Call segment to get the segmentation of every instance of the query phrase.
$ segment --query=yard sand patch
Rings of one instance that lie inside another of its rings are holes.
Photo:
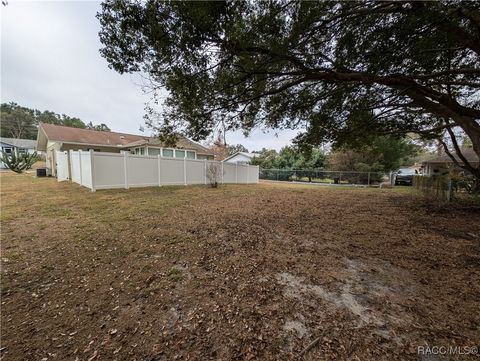
[[[392,302],[393,299],[397,300],[415,295],[412,286],[403,284],[412,278],[405,272],[396,270],[392,265],[377,266],[373,268],[359,261],[346,259],[347,269],[338,273],[344,274],[339,283],[334,286],[334,291],[330,291],[320,285],[308,283],[305,279],[285,272],[276,275],[277,282],[285,287],[284,293],[286,297],[296,299],[303,303],[307,303],[313,307],[318,306],[318,300],[322,300],[322,307],[331,307],[335,311],[347,311],[356,317],[355,323],[357,328],[365,327],[372,327],[373,332],[388,340],[392,339],[401,345],[401,340],[395,333],[391,334],[388,325],[395,324],[399,326],[406,326],[413,321],[406,310],[399,307],[397,302]],[[386,304],[389,308],[378,307]],[[301,333],[306,334],[309,330],[305,330]],[[372,266],[375,261],[369,262]],[[409,293],[404,291],[408,289]]]
[[[315,338],[320,337],[320,342],[302,357],[306,360],[418,360],[417,345],[473,346],[479,343],[480,248],[478,238],[470,236],[480,234],[480,215],[472,209],[452,208],[448,212],[426,208],[407,193],[394,190],[339,189],[278,184],[234,185],[212,189],[204,187],[169,187],[91,192],[75,185],[24,175],[1,174],[2,185],[2,360],[89,360],[254,360],[293,360]]]

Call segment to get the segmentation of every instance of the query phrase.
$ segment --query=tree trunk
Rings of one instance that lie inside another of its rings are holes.
[[[476,127],[474,126],[466,126],[462,125],[458,120],[457,123],[460,126],[470,139],[472,143],[474,152],[477,156],[479,161],[480,161],[480,126],[475,123]],[[465,168],[464,169],[470,172],[474,177],[474,184],[473,188],[474,192],[480,192],[480,162],[475,166],[474,164],[464,164]],[[476,121],[472,119],[472,123]]]
[[[480,193],[480,168],[477,167],[475,171],[473,173],[474,178],[473,182],[472,191],[475,193]]]
[[[474,151],[480,159],[480,125],[472,118],[465,119],[465,117],[459,117],[453,119],[462,129],[470,139],[472,143]]]

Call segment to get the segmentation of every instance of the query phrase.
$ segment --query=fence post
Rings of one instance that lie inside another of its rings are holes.
[[[451,201],[452,193],[452,182],[451,178],[448,178],[447,189],[447,202],[450,202]]]
[[[79,170],[80,174],[79,175],[80,185],[84,186],[83,185],[82,172],[82,163],[81,159],[82,157],[81,155],[82,151],[80,150],[78,151],[79,157]]]
[[[69,150],[68,152],[69,158],[68,156],[69,173],[69,177],[71,182],[73,182],[73,158],[72,153],[73,155],[73,150]]]
[[[204,184],[207,185],[207,159],[204,160],[204,165],[205,175]]]
[[[90,149],[89,151],[90,155],[90,159],[91,177],[91,182],[92,186],[91,191],[93,192],[97,191],[95,189],[95,178],[94,161],[94,157],[95,157],[93,149]]]
[[[128,152],[124,152],[124,175],[125,185],[125,189],[129,189],[128,178],[128,171],[127,167],[128,163]]]
[[[183,160],[184,178],[184,185],[187,185],[187,181],[186,168],[186,160],[185,156]]]
[[[370,186],[370,172],[368,172],[368,186]]]
[[[235,183],[238,184],[238,162],[234,163],[236,164],[235,179]]]
[[[222,180],[221,184],[224,184],[224,164],[222,160],[221,165],[221,174]]]
[[[158,160],[157,164],[158,168],[158,185],[160,188],[161,184],[161,154],[158,154]]]

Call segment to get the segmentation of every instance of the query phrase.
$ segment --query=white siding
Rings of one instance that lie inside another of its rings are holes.
[[[243,154],[236,154],[231,158],[225,161],[225,163],[249,163],[253,158],[247,156]]]

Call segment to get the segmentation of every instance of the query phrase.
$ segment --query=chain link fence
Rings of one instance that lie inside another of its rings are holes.
[[[466,176],[460,177],[451,177],[447,175],[439,176],[433,176],[417,175],[413,177],[413,187],[418,191],[426,198],[431,200],[435,200],[443,202],[449,202],[455,198],[459,198],[465,195],[471,194],[474,192],[475,178]]]
[[[386,175],[382,172],[366,172],[344,171],[332,171],[319,169],[311,170],[299,170],[271,169],[260,169],[259,178],[264,180],[298,182],[304,182],[324,184],[351,185],[377,186],[386,181],[386,182],[391,183],[392,175]]]
[[[426,198],[433,200],[433,199],[447,202],[451,200],[452,194],[452,183],[450,177],[437,177],[417,175],[413,177],[413,187],[418,191]]]

